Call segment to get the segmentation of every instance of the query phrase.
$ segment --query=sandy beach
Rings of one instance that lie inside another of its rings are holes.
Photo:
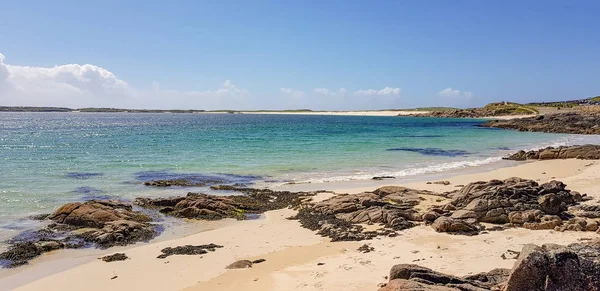
[[[428,114],[431,112],[429,111],[401,110],[378,110],[368,111],[241,111],[242,114],[256,114],[279,115],[314,115],[337,116],[398,116],[421,115]],[[503,116],[491,116],[481,117],[478,119],[489,119],[506,120],[524,118],[531,117],[534,115],[505,115]]]
[[[296,213],[293,209],[284,209],[266,212],[263,219],[227,223],[218,228],[175,239],[106,250],[52,252],[33,260],[30,265],[0,279],[0,290],[241,290],[354,290],[377,290],[377,285],[387,281],[385,277],[393,265],[401,263],[414,263],[453,275],[465,275],[490,270],[497,267],[510,268],[516,260],[501,258],[509,250],[520,250],[524,244],[549,242],[566,244],[597,236],[596,232],[561,232],[515,228],[473,236],[461,236],[437,233],[429,226],[422,225],[403,231],[396,237],[379,237],[370,241],[354,242],[331,242],[300,226],[298,221],[286,219]],[[554,179],[563,181],[570,189],[585,193],[597,200],[600,196],[600,162],[573,160],[552,160],[521,163],[515,166],[490,171],[447,178],[451,185],[426,184],[426,181],[406,184],[401,186],[441,192],[455,190],[455,186],[475,181],[516,177],[526,178],[543,182]],[[162,248],[191,244],[195,245],[213,243],[224,247],[200,256],[172,256],[162,260],[156,258]],[[266,259],[264,263],[256,264],[251,269],[227,270],[226,266],[239,259]],[[106,263],[95,258],[116,252],[125,252],[130,259],[119,262]],[[356,193],[375,190],[380,184],[347,190],[342,193]],[[376,250],[369,253],[358,252],[357,248],[365,242]],[[427,196],[421,207],[444,203]],[[335,194],[323,193],[313,199],[326,199]],[[385,184],[394,185],[393,180]]]
[[[242,111],[241,114],[268,114],[281,115],[279,114],[288,115],[320,115],[343,116],[396,116],[403,115],[422,114],[426,114],[430,111],[417,111],[409,110],[403,111],[381,110],[375,110],[371,111],[365,110],[367,111]]]

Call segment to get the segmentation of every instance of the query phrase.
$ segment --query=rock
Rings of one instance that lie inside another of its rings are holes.
[[[571,112],[567,113],[560,113],[544,115],[544,118],[538,119],[534,117],[528,118],[505,120],[491,120],[480,126],[486,127],[510,129],[521,131],[534,132],[562,133],[577,134],[600,134],[600,127],[596,125],[600,124],[600,114],[595,113],[577,112]],[[600,153],[596,153],[596,159],[600,158]],[[593,158],[593,153],[588,156]]]
[[[470,224],[465,221],[448,217],[441,217],[436,219],[431,226],[436,232],[443,232],[457,234],[465,234],[470,235],[479,233],[479,228],[472,224]]]
[[[76,202],[65,204],[48,217],[49,219],[61,224],[65,224],[77,227],[96,228],[103,228],[107,222],[122,220],[141,222],[148,222],[152,220],[149,217],[139,212],[133,211],[131,205],[126,203],[110,200],[93,200],[83,203]]]
[[[595,231],[599,229],[599,226],[597,221],[591,220],[587,220],[586,227],[586,231]]]
[[[258,259],[251,262],[254,264],[258,264],[262,263],[266,261],[265,259]]]
[[[579,218],[573,218],[568,220],[565,224],[561,226],[556,228],[556,230],[561,231],[586,231],[587,229],[587,222],[585,219]]]
[[[400,264],[392,267],[389,276],[389,281],[385,288],[379,290],[470,290],[481,291],[490,289],[483,289],[494,284],[493,282],[503,280],[507,275],[507,271],[498,269],[494,270],[489,273],[484,273],[469,277],[462,278],[454,276],[443,274],[424,267],[412,264]]]
[[[238,269],[251,268],[253,264],[252,261],[246,260],[239,260],[227,266],[226,269]]]
[[[575,202],[571,194],[561,190],[557,193],[552,193],[541,196],[539,196],[538,201],[542,211],[546,213],[546,214],[555,215],[559,214],[564,211],[568,210],[568,205],[574,204]]]
[[[540,210],[528,210],[524,211],[518,211],[510,212],[509,215],[509,221],[514,224],[521,225],[525,223],[529,223],[539,221],[539,219],[543,216],[543,212]]]
[[[226,188],[227,191],[237,191],[245,193],[247,195],[218,196],[205,194],[189,193],[184,197],[161,198],[157,199],[143,198],[138,198],[134,201],[137,205],[148,208],[157,208],[160,212],[177,217],[206,220],[216,220],[226,218],[235,218],[241,220],[247,219],[247,215],[252,214],[260,214],[266,211],[299,206],[304,198],[309,196],[313,196],[317,192],[302,192],[274,191],[267,189],[237,188],[232,186]],[[218,190],[225,190],[222,186]]]
[[[526,245],[522,249],[516,262],[511,270],[505,269],[494,269],[489,272],[461,277],[442,274],[421,266],[405,264],[397,265],[390,270],[389,281],[381,290],[462,290],[475,290],[479,291],[488,290],[519,291],[600,291],[600,240],[593,242],[572,244],[568,246],[563,246],[552,244],[546,244],[542,246]]]
[[[545,230],[543,229],[549,230],[554,229],[562,225],[562,221],[559,216],[549,215],[545,215],[538,219],[537,218],[535,222],[529,222],[523,223],[523,227],[527,229],[534,230]]]
[[[29,260],[41,255],[42,251],[37,245],[32,242],[24,242],[22,243],[18,243],[10,247],[10,249],[4,253],[0,253],[0,260],[6,260],[10,262],[5,267],[12,268],[27,264]]]
[[[378,291],[460,291],[460,289],[441,286],[430,285],[409,280],[399,279],[392,280]]]
[[[448,181],[436,181],[434,182],[432,183],[434,184],[445,185],[449,185],[452,183]]]
[[[364,244],[356,250],[358,250],[358,251],[363,253],[367,253],[371,252],[375,250],[374,247],[372,247],[366,244]]]
[[[119,245],[125,245],[141,241],[146,241],[154,237],[157,233],[154,225],[150,224],[151,218],[141,212],[133,211],[132,205],[122,202],[110,200],[92,200],[84,203],[76,202],[63,205],[48,217],[53,223],[39,230],[32,232],[25,242],[17,241],[3,255],[7,257],[12,257],[10,265],[14,266],[24,264],[29,260],[46,252],[66,248],[78,248],[93,244],[101,248],[106,248]]]
[[[403,187],[389,186],[380,188],[375,191],[349,195],[338,195],[326,200],[303,207],[293,219],[298,219],[303,227],[310,229],[323,236],[329,237],[334,241],[357,241],[372,238],[381,235],[394,236],[396,231],[410,228],[416,225],[411,221],[423,221],[423,215],[413,208],[421,202],[420,195],[440,195],[429,191],[416,190]],[[383,228],[376,231],[365,231],[361,224],[381,224]]]
[[[486,288],[491,288],[500,284],[504,282],[508,279],[511,269],[497,268],[488,272],[478,273],[480,274],[469,275],[461,278],[469,282],[471,282],[479,286]]]
[[[572,206],[574,207],[569,207],[568,211],[573,214],[580,217],[591,218],[600,218],[600,205],[599,205],[580,204],[582,205]]]
[[[457,191],[448,193],[451,207],[443,207],[443,209],[456,209],[450,216],[455,219],[464,220],[474,220],[474,222],[483,222],[501,224],[511,223],[519,226],[527,224],[529,229],[549,229],[559,225],[562,221],[560,217],[556,219],[555,215],[568,216],[565,212],[576,206],[581,194],[566,189],[566,185],[559,181],[552,181],[539,185],[536,181],[517,178],[511,178],[504,180],[492,180],[471,183]],[[542,221],[543,216],[547,217]]]
[[[189,245],[173,247],[168,247],[161,250],[162,254],[156,258],[163,259],[173,255],[198,255],[205,254],[209,252],[214,252],[217,248],[221,248],[224,246],[217,245],[212,243],[205,245],[196,245],[198,246]]]
[[[529,290],[562,290],[566,291],[573,290],[596,290],[600,285],[599,269],[600,265],[600,261],[593,261],[598,258],[598,253],[592,255],[592,261],[586,260],[590,250],[599,251],[597,242],[596,245],[588,246],[576,244],[568,247],[551,244],[544,245],[540,247],[533,245],[525,245],[518,259],[513,268],[505,286],[505,291]]]
[[[116,253],[112,255],[108,255],[101,258],[104,262],[123,261],[128,259],[128,257],[123,253]]]
[[[371,179],[373,180],[378,180],[391,179],[395,179],[395,177],[393,176],[376,176]]]

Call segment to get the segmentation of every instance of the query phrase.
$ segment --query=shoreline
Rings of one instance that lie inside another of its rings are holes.
[[[493,267],[510,267],[515,260],[499,260],[500,253],[512,248],[518,250],[523,243],[540,243],[551,240],[560,243],[576,242],[578,238],[594,236],[590,233],[562,233],[540,230],[534,231],[518,228],[471,237],[456,236],[436,233],[429,227],[420,226],[404,231],[396,238],[380,238],[368,241],[345,243],[332,243],[308,230],[300,227],[297,221],[286,220],[296,212],[288,209],[265,212],[264,219],[236,222],[217,228],[177,238],[105,250],[58,251],[50,253],[32,261],[31,265],[6,276],[0,276],[0,289],[32,290],[60,288],[64,290],[128,289],[145,287],[149,290],[207,290],[208,286],[220,286],[219,290],[236,290],[240,286],[227,283],[227,278],[233,276],[249,290],[319,290],[342,290],[342,285],[351,286],[350,290],[375,290],[393,264],[410,263],[414,260],[424,258],[420,264],[435,270],[457,275],[489,270]],[[394,180],[374,181],[371,185],[342,189],[337,185],[330,185],[330,189],[340,193],[357,193],[387,185],[400,185],[412,188],[441,192],[454,190],[456,185],[482,180],[501,179],[516,176],[544,182],[553,178],[566,182],[569,189],[587,193],[596,199],[594,191],[600,190],[600,182],[595,181],[600,175],[600,164],[596,161],[570,160],[552,160],[521,163],[515,166],[456,175],[444,179],[450,181],[450,185],[427,184],[423,181],[400,183]],[[189,244],[205,244],[210,243],[222,244],[224,248],[202,256],[175,256],[167,258],[168,264],[155,258],[162,247]],[[247,258],[254,259],[266,257],[267,261],[249,270],[225,270],[225,266],[234,261]],[[123,262],[105,263],[95,259],[101,255],[114,253],[123,250],[131,259]],[[375,252],[363,255],[355,250],[358,244],[368,243],[375,248]],[[296,252],[290,250],[299,250],[303,255],[296,260],[281,260]],[[459,245],[468,245],[474,250],[472,254],[461,253]],[[509,241],[501,239],[507,234],[514,238]],[[301,185],[288,185],[292,188],[306,187]],[[316,266],[316,261],[326,263],[321,266]],[[440,252],[437,246],[449,249]],[[79,263],[69,265],[69,260]],[[40,278],[27,284],[33,278]],[[480,256],[489,258],[484,261]],[[61,271],[52,273],[47,270]]]

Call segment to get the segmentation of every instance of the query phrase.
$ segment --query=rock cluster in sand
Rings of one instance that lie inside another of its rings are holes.
[[[489,272],[462,277],[458,277],[444,274],[417,265],[401,264],[392,267],[389,277],[389,282],[378,291],[418,290],[423,291],[480,291],[491,290],[514,291],[595,291],[600,290],[600,241],[588,243],[578,243],[567,246],[562,246],[554,244],[546,244],[542,246],[531,245],[525,245],[520,253],[517,261],[511,270],[505,269],[495,269]]]

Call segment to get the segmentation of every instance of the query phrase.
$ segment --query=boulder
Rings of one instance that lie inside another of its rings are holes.
[[[226,266],[226,269],[238,269],[251,268],[253,264],[253,262],[248,260],[239,260]]]
[[[519,255],[518,259],[511,270],[505,269],[494,269],[489,272],[461,277],[442,274],[421,266],[405,264],[393,266],[390,271],[389,282],[381,290],[393,291],[400,290],[442,290],[481,291],[485,290],[522,291],[600,291],[600,240],[592,242],[572,244],[568,246],[562,246],[554,244],[547,244],[539,246],[529,244],[524,246]]]
[[[478,227],[463,220],[456,219],[449,217],[440,217],[435,220],[431,226],[436,232],[443,232],[457,234],[476,234],[480,231]]]
[[[598,242],[594,244],[575,244],[567,247],[553,244],[547,244],[540,247],[533,245],[525,245],[509,276],[503,291],[537,290],[544,291],[565,291],[598,290],[600,287],[600,261],[597,260],[599,248]]]

